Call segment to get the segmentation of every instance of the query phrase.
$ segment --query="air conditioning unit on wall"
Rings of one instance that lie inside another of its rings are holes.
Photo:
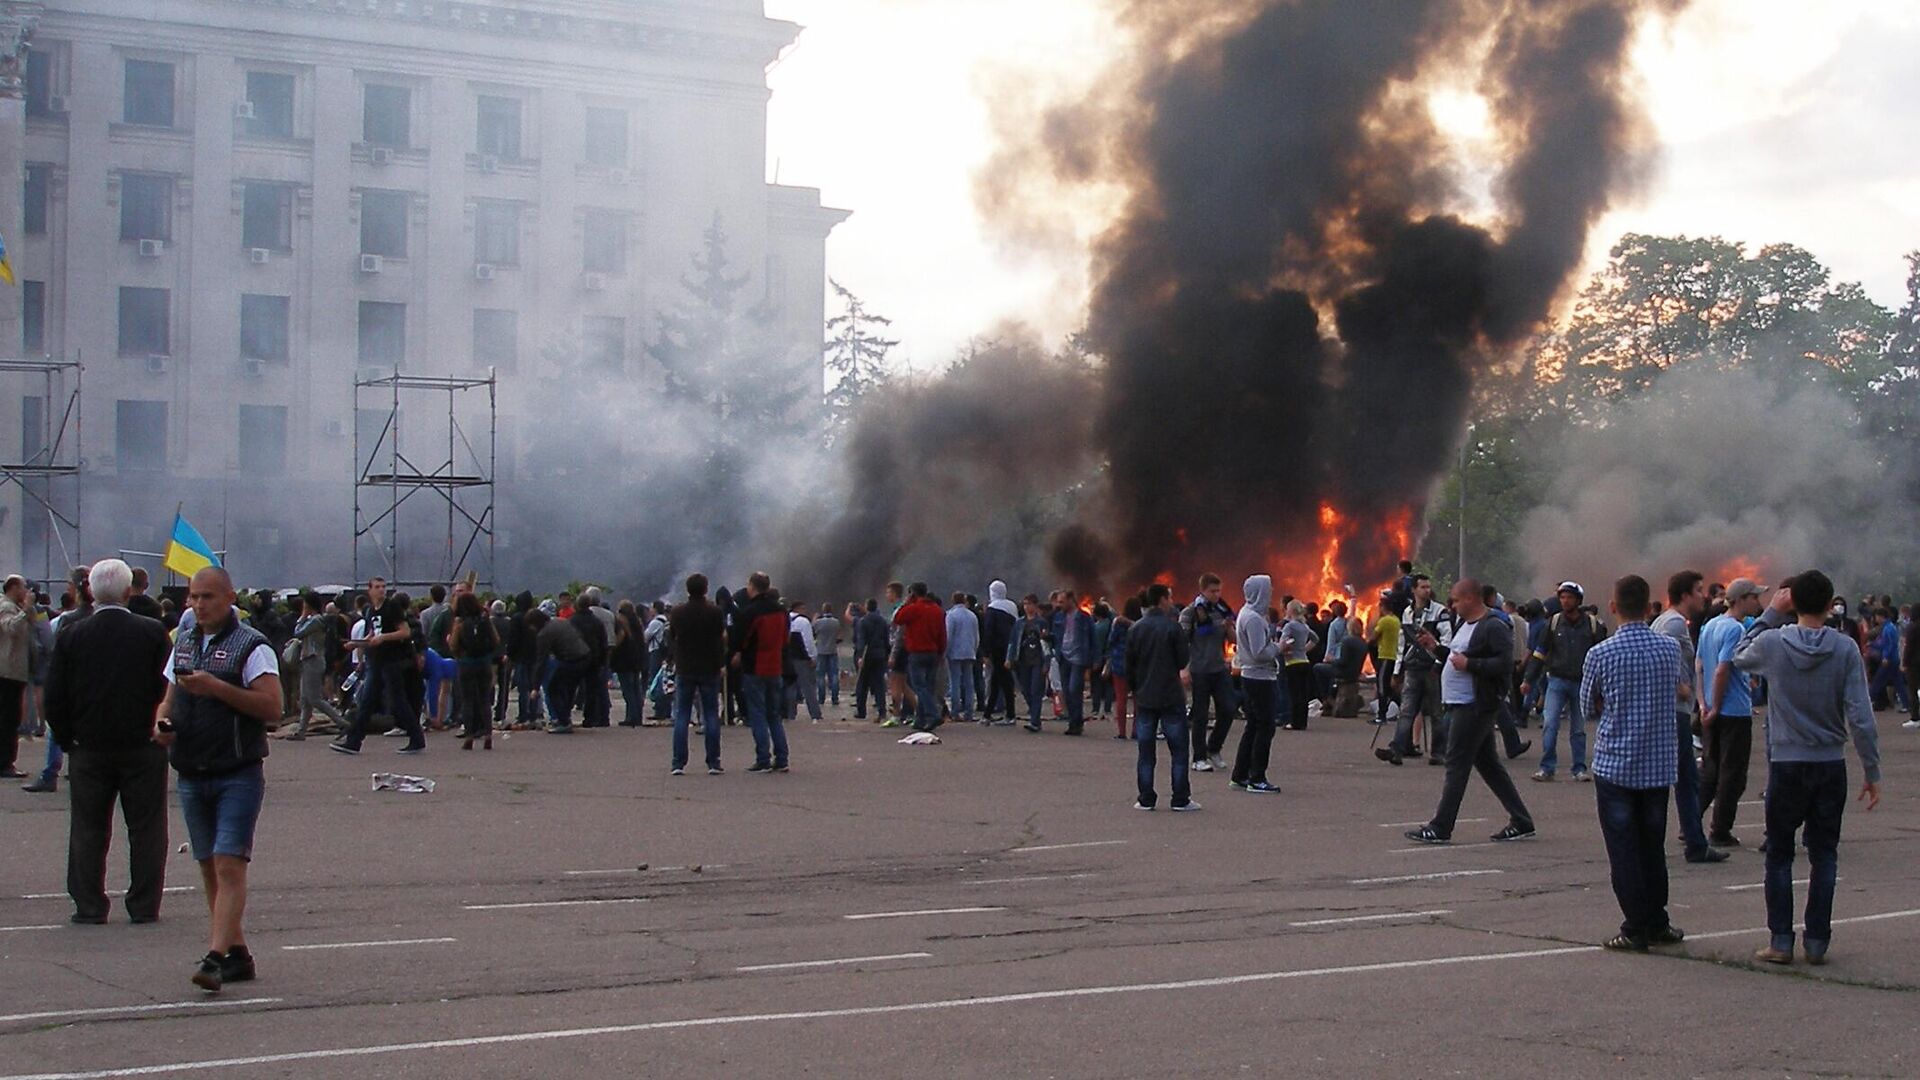
[[[271,258],[271,253],[269,249],[261,248],[253,248],[249,250],[249,260],[252,265],[264,265],[268,264]]]
[[[170,369],[170,357],[164,354],[151,354],[146,359],[146,367],[148,372],[154,374],[166,374]]]
[[[394,159],[394,152],[391,147],[383,146],[371,147],[369,154],[369,159],[372,165],[390,165]]]
[[[157,258],[165,251],[165,241],[158,239],[140,239],[138,243],[138,254],[144,258]]]
[[[485,263],[479,263],[474,266],[474,277],[476,281],[486,282],[494,280],[496,269],[494,265]]]
[[[380,274],[383,269],[383,256],[375,254],[361,254],[359,269],[362,274]]]

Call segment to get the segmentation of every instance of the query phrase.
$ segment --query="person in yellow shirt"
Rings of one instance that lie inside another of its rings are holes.
[[[1376,679],[1376,724],[1387,721],[1389,704],[1396,697],[1394,684],[1396,661],[1400,647],[1401,625],[1398,615],[1392,610],[1390,590],[1381,590],[1380,614],[1376,619],[1369,641],[1374,650],[1374,667]]]

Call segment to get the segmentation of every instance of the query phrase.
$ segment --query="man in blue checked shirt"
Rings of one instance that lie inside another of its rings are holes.
[[[1650,945],[1677,944],[1685,935],[1667,917],[1668,881],[1664,850],[1669,792],[1677,777],[1677,731],[1673,711],[1683,671],[1679,644],[1647,626],[1652,591],[1647,581],[1635,574],[1616,581],[1612,609],[1622,624],[1618,632],[1589,652],[1578,696],[1588,715],[1598,717],[1593,766],[1599,817],[1611,867],[1612,885],[1624,917],[1620,933],[1603,944],[1610,950],[1645,952]]]

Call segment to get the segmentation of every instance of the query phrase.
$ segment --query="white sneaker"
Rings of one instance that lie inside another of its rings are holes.
[[[1920,719],[1910,719],[1901,725],[1903,729],[1914,730],[1920,730]]]
[[[1193,762],[1191,766],[1192,771],[1203,772],[1209,772],[1213,771],[1214,767],[1210,760],[1204,759]]]
[[[1150,812],[1154,810],[1154,806],[1145,804],[1137,800],[1132,808],[1136,810]]]
[[[1190,800],[1184,804],[1172,805],[1171,810],[1176,813],[1198,811],[1202,809],[1201,805],[1196,801]]]
[[[1210,756],[1211,769],[1215,771],[1224,771],[1228,768],[1222,756],[1217,754]]]

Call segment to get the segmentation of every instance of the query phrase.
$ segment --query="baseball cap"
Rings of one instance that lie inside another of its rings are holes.
[[[1577,598],[1584,599],[1584,590],[1577,582],[1571,581],[1562,581],[1556,590],[1556,593],[1565,592],[1571,592],[1575,594]]]
[[[1762,595],[1763,591],[1761,587],[1751,579],[1742,577],[1734,579],[1726,589],[1726,599],[1730,602],[1737,601],[1752,596]]]

